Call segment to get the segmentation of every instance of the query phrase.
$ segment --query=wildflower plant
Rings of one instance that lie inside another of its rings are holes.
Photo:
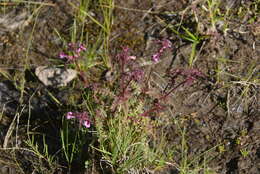
[[[90,118],[88,112],[84,111],[83,112],[75,111],[69,111],[65,116],[62,124],[63,126],[61,130],[61,140],[64,154],[70,170],[72,162],[79,159],[82,155],[83,147],[86,143],[86,138],[84,137],[88,134],[88,130],[91,126],[91,123]],[[67,51],[66,52],[62,52],[59,54],[59,58],[65,61],[65,65],[67,64],[74,65],[76,70],[78,71],[80,76],[79,76],[85,87],[87,86],[87,83],[84,68],[81,67],[80,60],[84,61],[84,57],[87,50],[87,49],[83,44],[77,43],[69,43],[67,47]],[[75,122],[77,122],[76,126],[75,127]]]
[[[82,154],[83,148],[87,142],[86,137],[88,134],[88,130],[91,126],[91,122],[87,112],[68,112],[65,116],[63,120],[63,126],[61,132],[61,140],[64,154],[70,170],[72,162],[76,160],[78,160],[83,156]],[[79,123],[75,125],[72,121],[73,120]]]
[[[112,168],[112,171],[116,173],[124,173],[134,167],[140,169],[146,166],[155,165],[159,165],[156,158],[161,158],[161,160],[166,159],[166,155],[149,146],[149,140],[154,134],[158,122],[151,117],[155,115],[159,118],[160,116],[166,108],[165,102],[169,95],[181,86],[190,86],[197,80],[204,77],[203,73],[196,69],[187,68],[189,69],[173,69],[166,73],[170,82],[162,93],[158,91],[159,97],[153,100],[153,102],[149,104],[143,97],[145,96],[148,89],[142,89],[147,86],[146,83],[144,69],[137,65],[138,58],[130,53],[130,49],[127,47],[122,47],[122,51],[114,58],[114,69],[118,69],[116,73],[116,79],[110,83],[101,83],[92,85],[92,93],[94,99],[90,105],[95,106],[93,112],[94,113],[93,117],[95,121],[95,127],[97,131],[99,146],[94,148],[102,154],[103,160],[107,161]],[[152,58],[153,62],[157,64],[165,50],[171,48],[173,44],[168,40],[165,39],[157,42],[161,46]],[[166,145],[165,140],[162,138],[157,137],[159,144]]]
[[[141,114],[141,116],[143,116],[145,117],[153,115],[153,113],[158,113],[162,112],[165,108],[164,103],[171,93],[172,93],[180,87],[183,86],[189,87],[190,86],[197,80],[201,78],[205,78],[206,77],[202,72],[197,69],[193,69],[189,68],[188,69],[184,69],[178,68],[180,69],[171,69],[167,74],[167,75],[169,78],[169,82],[164,91],[160,96],[159,98],[155,99],[153,103],[151,108]],[[181,82],[179,79],[182,79]]]
[[[160,40],[156,41],[156,43],[161,45],[160,49],[154,54],[152,56],[152,61],[156,63],[159,62],[160,59],[162,55],[165,50],[170,48],[172,47],[172,43],[167,39],[162,39],[164,40]]]
[[[128,47],[123,47],[122,50],[123,51],[116,56],[116,60],[118,63],[119,74],[118,76],[119,92],[112,105],[112,108],[115,108],[118,104],[123,103],[128,100],[130,96],[134,93],[132,88],[135,82],[136,83],[141,83],[142,80],[144,76],[144,71],[140,68],[134,68],[134,65],[136,60],[136,56],[130,55],[129,51],[130,52]]]
[[[88,116],[87,112],[68,112],[66,115],[66,119],[70,120],[71,119],[77,119],[79,123],[80,128],[82,126],[84,126],[86,128],[90,128],[90,120]]]
[[[62,143],[66,158],[69,164],[71,164],[75,156],[80,153],[80,149],[82,145],[79,141],[82,137],[82,133],[90,128],[96,129],[98,142],[99,146],[94,148],[102,154],[102,158],[111,166],[112,173],[124,173],[134,168],[141,169],[148,166],[157,165],[164,165],[163,161],[168,157],[159,149],[155,149],[149,145],[149,141],[155,134],[157,122],[151,119],[153,114],[159,117],[161,113],[165,110],[165,102],[169,95],[181,86],[191,86],[197,79],[205,77],[198,69],[173,69],[167,72],[170,82],[162,93],[158,92],[160,97],[154,99],[151,104],[147,104],[143,97],[148,89],[143,89],[146,85],[144,69],[137,65],[137,57],[131,54],[129,47],[122,47],[122,51],[114,58],[114,69],[117,69],[115,80],[109,83],[104,82],[91,84],[87,87],[90,89],[83,92],[83,99],[87,100],[89,112],[76,112],[72,111],[67,113],[65,117],[64,132],[62,132]],[[157,42],[161,46],[158,50],[152,57],[152,62],[157,63],[160,59],[165,50],[171,48],[172,44],[169,40],[165,39]],[[61,57],[65,58],[69,62],[76,63],[80,56],[81,52],[86,51],[82,45],[78,45],[78,47],[73,47],[71,55],[62,53]],[[163,146],[166,146],[165,140],[161,137],[157,139],[158,143]],[[80,125],[69,129],[69,124],[73,120]],[[93,99],[92,101],[84,97],[85,95]],[[90,113],[93,119],[93,124],[90,120]],[[73,131],[75,136],[71,136]]]
[[[146,107],[143,98],[143,88],[145,82],[145,74],[144,70],[137,66],[137,60],[138,58],[130,54],[130,49],[127,47],[123,47],[121,52],[115,57],[116,67],[119,71],[116,79],[112,85],[107,86],[106,84],[95,86],[94,92],[97,108],[95,112],[95,124],[98,135],[99,148],[94,148],[102,154],[103,160],[109,163],[114,173],[124,173],[132,169],[142,169],[149,166],[164,164],[165,155],[158,149],[153,148],[149,146],[149,140],[153,135],[155,130],[156,124],[149,116],[152,112],[160,112],[164,109],[160,102],[154,104],[154,108],[152,108],[146,112],[144,108]],[[170,47],[170,43],[166,40],[162,42],[161,41],[162,47],[159,51],[161,55],[164,50]],[[164,140],[161,136],[160,141],[160,145],[165,145]],[[111,100],[102,100],[104,95]],[[103,102],[98,103],[101,99]],[[162,162],[159,164],[158,161]]]
[[[169,82],[168,87],[170,87],[166,93],[161,97],[160,98],[160,99],[164,99],[171,93],[179,87],[183,85],[185,86],[189,86],[193,84],[195,81],[196,80],[200,78],[205,78],[205,76],[202,72],[197,69],[187,68],[189,69],[173,69],[168,72],[168,74],[167,74],[170,79],[170,84]],[[177,78],[182,78],[183,80],[177,84],[176,83]]]
[[[67,47],[67,51],[65,52],[60,52],[59,57],[61,59],[67,62],[65,63],[68,64],[74,64],[76,69],[79,73],[80,78],[83,82],[85,86],[87,86],[87,82],[84,71],[84,68],[81,67],[80,64],[79,60],[84,58],[84,54],[86,53],[87,49],[83,44],[79,43],[68,43]]]
[[[82,52],[87,50],[85,46],[83,44],[69,43],[68,45],[68,49],[69,53],[66,53],[62,52],[59,54],[59,58],[61,59],[65,59],[69,62],[76,61],[81,56]]]

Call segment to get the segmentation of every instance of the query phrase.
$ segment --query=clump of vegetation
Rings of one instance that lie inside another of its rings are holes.
[[[87,86],[90,90],[83,92],[83,96],[88,96],[86,100],[88,111],[92,117],[93,122],[91,124],[96,132],[98,147],[91,145],[95,150],[101,154],[101,160],[104,160],[114,173],[124,173],[133,170],[140,171],[145,170],[149,170],[166,165],[172,154],[173,147],[167,147],[167,140],[163,134],[158,136],[156,128],[162,125],[152,118],[155,114],[158,120],[162,112],[166,109],[165,104],[168,96],[180,87],[191,86],[197,79],[205,77],[198,69],[173,69],[168,72],[169,82],[166,88],[162,92],[158,92],[159,98],[153,99],[152,103],[147,103],[146,98],[146,93],[149,92],[146,74],[140,67],[136,66],[138,57],[130,55],[130,49],[127,47],[123,47],[122,52],[115,56],[113,69],[117,69],[119,71],[114,73],[113,81],[106,76],[110,71],[106,72],[104,81],[100,82],[96,82]],[[85,130],[91,126],[87,116],[83,117],[81,113],[75,114],[68,112],[65,119],[77,118],[80,123],[80,127]],[[150,59],[155,63],[157,63],[165,50],[171,47],[171,42],[165,39],[156,43],[163,45]],[[63,140],[65,136],[62,132],[63,147],[71,146],[72,149],[78,146],[80,139],[75,137],[75,141],[71,145],[63,143],[72,142],[67,140]],[[75,153],[79,155],[82,150],[71,150],[71,154]],[[158,147],[170,152],[164,154]],[[78,64],[78,57],[71,63]],[[69,155],[67,148],[64,148],[66,156]],[[183,81],[176,81],[183,77]],[[67,162],[72,163],[72,158]],[[66,128],[65,132],[71,131]]]

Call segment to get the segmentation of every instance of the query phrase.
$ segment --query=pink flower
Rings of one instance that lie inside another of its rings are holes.
[[[79,122],[79,124],[85,126],[87,128],[89,128],[91,124],[90,120],[88,116],[87,112],[68,112],[66,115],[66,119],[77,119]]]
[[[144,71],[140,69],[137,69],[131,72],[132,79],[138,82],[141,81],[144,75]]]
[[[161,56],[165,50],[165,49],[169,48],[173,47],[172,46],[171,42],[167,39],[165,39],[163,40],[155,42],[161,44],[161,48],[156,52],[158,53],[153,54],[152,57],[152,61],[156,63],[158,62]]]
[[[156,63],[159,61],[161,54],[159,53],[154,53],[156,54],[152,55],[152,61]]]
[[[60,58],[62,59],[67,58],[67,55],[63,52],[62,51],[59,55]]]
[[[59,56],[61,59],[65,59],[64,58],[68,60],[66,61],[73,61],[79,58],[80,57],[80,53],[83,51],[86,51],[86,47],[82,44],[68,43],[68,46],[69,54],[66,54],[63,52],[60,53]]]
[[[130,55],[129,54],[129,48],[127,47],[122,47],[122,51],[118,54],[117,53],[116,59],[118,62],[120,69],[121,73],[125,72],[126,65],[127,66],[131,66],[131,65],[134,61],[135,59],[136,61],[136,56]]]
[[[164,49],[173,47],[172,46],[172,43],[167,39],[165,39],[161,41],[162,45],[163,50]]]
[[[136,56],[128,56],[128,60],[135,60],[136,58]]]
[[[70,61],[74,60],[74,56],[70,55],[66,57],[68,58],[67,59]]]
[[[76,118],[75,114],[74,116],[72,112],[68,112],[66,115],[66,119],[71,119]]]
[[[80,44],[79,48],[84,51],[86,51],[86,47],[82,44]]]
[[[73,46],[74,48],[74,43],[68,43],[68,46],[72,48]]]
[[[90,128],[90,122],[91,121],[87,120],[83,122],[83,126],[87,127],[85,128]]]
[[[76,49],[76,53],[80,53],[82,51],[86,51],[86,48],[81,44],[80,43],[79,48]]]
[[[129,51],[129,47],[126,46],[121,49],[123,49],[123,53],[128,53]]]
[[[124,62],[125,64],[129,63],[130,60],[135,60],[136,58],[136,56],[129,56],[129,48],[127,47],[122,47],[122,52],[117,55],[117,57],[119,60],[120,61]]]

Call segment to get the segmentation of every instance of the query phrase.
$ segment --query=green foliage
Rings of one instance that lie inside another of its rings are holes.
[[[126,102],[121,103],[116,106],[116,111],[112,111],[112,107],[104,107],[102,106],[98,107],[98,115],[96,115],[96,125],[99,147],[92,147],[102,154],[102,160],[106,161],[112,168],[113,173],[125,173],[131,170],[140,171],[146,168],[155,168],[166,164],[165,158],[166,159],[170,157],[166,155],[173,155],[170,153],[166,153],[166,147],[165,137],[163,136],[154,138],[155,124],[150,118],[141,116],[144,111],[144,103],[139,99],[140,92],[140,88],[138,84],[132,81],[131,86],[133,88],[132,95]],[[151,143],[155,145],[151,147]],[[109,100],[107,101],[114,102]],[[163,148],[165,151],[162,151]]]
[[[87,130],[83,127],[78,127],[78,125],[77,124],[75,128],[75,124],[72,126],[68,121],[64,119],[63,122],[63,126],[60,132],[61,134],[62,150],[65,156],[65,158],[68,164],[70,170],[72,162],[76,160],[80,160],[81,155],[83,150],[83,146],[84,146],[86,142],[86,138]]]
[[[85,29],[87,19],[91,21],[100,28],[98,32],[99,32],[99,34],[96,40],[95,53],[99,52],[103,52],[101,56],[103,60],[103,62],[107,67],[111,67],[111,64],[109,56],[109,40],[113,21],[113,17],[114,1],[112,0],[98,0],[100,1],[94,3],[88,0],[81,0],[80,2],[80,6],[78,7],[76,6],[72,3],[70,3],[73,8],[78,12],[75,17],[74,22],[74,24],[71,30],[71,38],[74,43],[79,40],[83,43],[88,43],[88,33],[84,32],[84,27]],[[102,20],[98,20],[89,12],[89,8],[91,4],[96,4],[99,8],[96,10],[101,10],[103,17],[102,15]],[[80,33],[80,39],[77,39],[77,37]]]
[[[191,42],[192,46],[192,47],[189,59],[189,65],[191,68],[194,64],[197,58],[196,55],[197,47],[202,41],[206,39],[206,36],[202,36],[197,33],[198,32],[193,32],[191,31],[187,28],[182,25],[181,26],[177,25],[168,24],[167,23],[166,28],[168,28],[175,34],[180,38],[186,41]],[[163,23],[165,22],[163,21],[162,21]]]
[[[217,18],[219,10],[220,1],[218,0],[207,0],[207,2],[209,13],[210,18],[211,22],[212,31],[216,32],[214,31],[216,31],[216,26]]]
[[[43,143],[39,145],[39,143],[37,143],[35,139],[35,135],[31,135],[28,139],[24,141],[27,146],[29,151],[34,153],[34,154],[38,159],[38,161],[32,160],[33,168],[38,172],[42,173],[51,174],[55,172],[57,170],[56,157],[55,155],[51,155],[49,152],[49,148],[47,144],[46,143],[46,138],[44,134],[42,137],[42,141]]]
[[[123,114],[114,116],[116,117],[108,121],[106,130],[99,134],[99,140],[100,144],[99,151],[102,152],[104,159],[110,163],[113,167],[113,170],[118,173],[122,173],[127,171],[132,168],[143,168],[143,163],[147,160],[145,157],[145,152],[147,147],[146,140],[146,135],[136,128],[136,126],[129,122],[126,117],[125,119]]]

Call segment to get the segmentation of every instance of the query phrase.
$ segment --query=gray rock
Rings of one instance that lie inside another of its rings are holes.
[[[60,87],[65,86],[77,76],[77,71],[76,71],[72,69],[56,68],[44,66],[40,66],[36,68],[35,73],[36,75],[42,83],[46,86]]]

